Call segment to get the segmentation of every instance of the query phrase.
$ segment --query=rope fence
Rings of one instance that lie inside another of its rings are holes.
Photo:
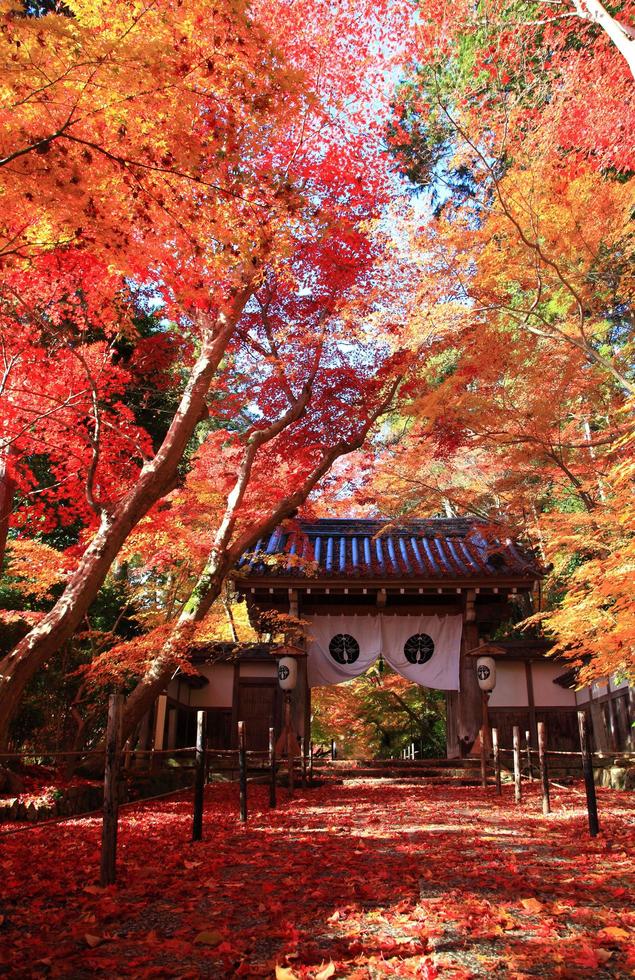
[[[539,778],[541,786],[542,812],[545,816],[551,813],[550,785],[560,785],[549,780],[549,756],[566,756],[572,759],[580,759],[585,786],[586,804],[590,837],[596,837],[600,829],[593,769],[593,762],[586,713],[578,710],[578,726],[580,742],[580,751],[550,750],[546,749],[547,735],[546,723],[537,722],[538,749],[532,749],[529,743],[529,732],[525,732],[526,742],[524,751],[527,759],[528,778],[531,783],[534,779],[532,759],[537,756]],[[522,801],[522,776],[520,727],[513,726],[513,748],[507,748],[499,745],[497,728],[492,728],[492,758],[496,791],[498,795],[502,795],[502,784],[500,758],[501,753],[513,755],[514,797],[516,804]],[[483,787],[487,787],[487,774],[483,767]]]
[[[204,788],[212,775],[238,775],[239,791],[238,808],[240,821],[246,823],[248,819],[248,784],[266,778],[269,786],[268,803],[272,809],[277,807],[278,773],[279,761],[276,757],[275,729],[269,728],[269,745],[267,750],[248,750],[245,722],[238,722],[237,748],[225,750],[208,750],[206,734],[206,712],[197,711],[196,745],[158,750],[134,750],[124,747],[121,739],[122,695],[113,693],[110,697],[106,732],[102,807],[90,807],[91,792],[102,789],[95,783],[82,787],[71,787],[72,791],[89,801],[88,808],[78,813],[63,813],[40,820],[30,814],[26,819],[38,821],[0,833],[0,837],[34,830],[46,825],[102,815],[102,839],[100,859],[100,882],[103,887],[116,881],[117,834],[120,809],[193,791],[192,841],[202,840],[203,834]],[[178,770],[192,771],[194,784],[126,802],[120,799],[125,776],[144,776],[144,770],[135,764],[146,759],[151,773],[156,758],[190,755],[192,764],[178,766]],[[289,796],[293,794],[294,773],[297,769],[301,787],[314,785],[314,743],[299,739],[300,754],[289,758]],[[31,750],[0,753],[0,760],[91,759],[99,756],[100,749],[61,751]]]

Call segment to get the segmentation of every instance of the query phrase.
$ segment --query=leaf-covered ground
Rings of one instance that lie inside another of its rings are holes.
[[[634,863],[632,796],[600,790],[601,837],[588,838],[580,788],[554,791],[554,815],[543,819],[534,787],[521,805],[478,788],[432,786],[412,781],[351,781],[298,792],[291,803],[284,797],[277,812],[266,809],[266,788],[250,786],[250,819],[247,827],[238,824],[236,786],[208,787],[203,843],[191,844],[191,801],[186,795],[122,810],[118,885],[105,890],[98,888],[100,821],[87,818],[0,836],[0,887],[3,897],[0,931],[0,974],[13,977],[248,977],[309,978],[442,977],[626,977],[635,971],[635,914],[632,909]]]

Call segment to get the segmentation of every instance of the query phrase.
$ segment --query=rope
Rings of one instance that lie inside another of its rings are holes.
[[[98,809],[68,816],[63,816],[51,818],[31,824],[10,830],[0,832],[0,838],[13,834],[31,831],[39,829],[43,827],[58,823],[67,822],[94,816],[101,816],[103,813],[103,807]],[[120,810],[126,807],[138,805],[186,792],[191,792],[191,787],[186,787],[149,797],[141,798],[137,800],[128,801],[119,805],[118,809]]]

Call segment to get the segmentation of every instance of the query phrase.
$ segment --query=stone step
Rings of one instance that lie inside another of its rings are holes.
[[[327,770],[323,768],[315,771],[318,776],[331,775],[336,778],[349,779],[423,779],[441,782],[463,782],[467,780],[470,783],[481,781],[475,770],[458,768],[447,769],[413,766],[407,769],[403,767],[349,767],[341,766]]]
[[[418,768],[480,770],[480,759],[475,757],[468,757],[462,759],[430,758],[410,760],[396,759],[339,759],[333,760],[325,758],[314,759],[314,767],[339,769],[340,768],[351,769],[361,768],[386,769],[403,769],[407,771]]]

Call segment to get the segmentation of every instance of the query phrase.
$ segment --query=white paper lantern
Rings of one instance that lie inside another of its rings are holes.
[[[484,656],[478,658],[476,667],[478,683],[481,690],[486,691],[492,691],[496,683],[496,665],[495,661],[492,657]]]
[[[293,657],[282,657],[278,662],[278,677],[280,688],[285,691],[290,691],[296,688],[297,680],[297,660]]]

